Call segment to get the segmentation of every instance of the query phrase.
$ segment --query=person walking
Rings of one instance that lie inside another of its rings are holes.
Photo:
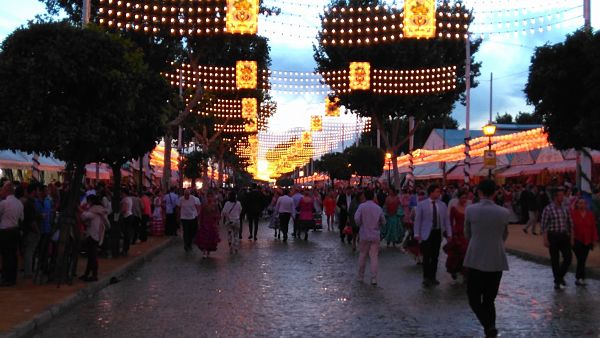
[[[296,238],[299,239],[302,232],[304,232],[304,240],[306,241],[308,238],[308,233],[310,229],[314,228],[314,202],[311,196],[310,191],[305,190],[302,198],[299,202],[298,209],[298,213],[296,229]]]
[[[203,253],[203,258],[208,258],[211,252],[216,251],[220,239],[218,225],[221,215],[213,192],[208,192],[206,196],[206,203],[203,203],[200,211],[199,226],[196,237],[196,243],[198,247]]]
[[[5,182],[0,191],[0,254],[2,257],[2,280],[0,286],[4,287],[8,287],[16,285],[17,269],[17,249],[19,241],[19,222],[24,221],[24,207],[21,201],[15,195],[15,188],[11,182]]]
[[[81,218],[85,225],[85,245],[88,259],[85,272],[80,278],[82,281],[89,282],[94,282],[98,280],[98,270],[99,266],[98,261],[98,247],[103,244],[105,230],[109,225],[108,215],[107,210],[103,207],[101,199],[95,195],[88,196],[92,206],[87,210],[82,212]]]
[[[433,184],[428,187],[427,191],[429,198],[424,200],[417,205],[414,227],[414,235],[416,240],[420,243],[420,247],[423,258],[423,286],[428,287],[435,285],[439,285],[439,281],[436,279],[438,260],[442,238],[442,234],[446,236],[449,241],[452,235],[446,204],[440,200],[441,190],[437,184]]]
[[[144,186],[140,200],[142,207],[142,214],[140,230],[140,242],[146,242],[148,238],[149,228],[150,221],[152,216],[152,209],[151,192]]]
[[[200,213],[201,203],[199,199],[191,194],[189,187],[188,189],[185,189],[183,197],[179,199],[177,204],[178,214],[178,220],[181,222],[183,230],[184,248],[185,252],[192,252],[192,243],[198,229],[198,217]]]
[[[226,201],[222,210],[221,215],[222,222],[227,230],[228,236],[228,242],[229,246],[230,254],[233,253],[237,254],[239,250],[239,245],[240,241],[238,236],[239,230],[239,220],[242,209],[241,203],[237,200],[237,196],[235,192],[231,191],[229,193],[227,201]]]
[[[121,255],[126,256],[128,255],[128,251],[132,242],[132,238],[134,230],[133,228],[135,224],[135,217],[133,214],[133,201],[127,188],[123,188],[121,196],[122,196],[121,203],[121,215],[123,242],[122,250],[121,251]]]
[[[165,217],[163,213],[162,204],[162,196],[160,190],[157,189],[155,192],[155,195],[153,199],[153,209],[152,216],[151,235],[153,236],[161,236],[165,234]]]
[[[527,221],[523,229],[523,233],[528,233],[528,229],[531,228],[533,235],[538,235],[536,231],[538,220],[538,212],[539,208],[538,204],[537,189],[535,186],[531,185],[521,194],[522,207],[523,213],[527,215]]]
[[[348,243],[351,243],[352,237],[351,233],[346,233],[345,231],[346,225],[347,227],[350,206],[352,199],[352,187],[346,187],[345,192],[338,197],[337,204],[340,210],[339,219],[339,224],[338,224],[340,235],[341,242],[344,243],[344,240],[347,239]]]
[[[468,269],[467,292],[469,305],[483,327],[486,337],[497,337],[495,302],[503,272],[509,269],[504,243],[507,239],[510,214],[507,209],[495,204],[492,199],[496,191],[496,183],[489,179],[485,179],[479,185],[480,202],[466,208],[465,217],[465,236],[469,241],[467,252],[464,261],[464,266]]]
[[[366,265],[366,259],[368,255],[370,260],[371,280],[372,285],[377,285],[378,269],[378,258],[380,242],[380,228],[385,225],[386,221],[382,209],[374,200],[375,196],[373,190],[365,190],[364,195],[366,201],[359,206],[354,215],[354,221],[359,227],[359,234],[360,238],[359,247],[359,260],[358,281],[363,282]]]
[[[333,229],[334,221],[334,217],[336,205],[336,202],[333,196],[333,192],[329,192],[323,201],[323,202],[326,218],[328,231],[332,231]]]
[[[283,233],[283,242],[287,242],[288,237],[288,233],[289,223],[291,218],[295,217],[296,210],[294,205],[294,201],[290,195],[290,190],[284,190],[283,195],[279,197],[276,203],[274,210],[279,216],[279,227],[280,233]]]
[[[165,236],[177,236],[177,225],[176,210],[179,197],[175,192],[177,188],[171,187],[169,192],[163,197],[163,213],[165,216]]]
[[[386,197],[384,205],[384,211],[386,219],[386,224],[383,236],[386,242],[388,248],[392,245],[395,247],[404,238],[404,232],[402,226],[403,209],[401,207],[401,202],[398,196],[396,189],[392,187],[388,196]]]
[[[38,198],[38,191],[37,184],[31,182],[25,191],[25,195],[22,201],[24,206],[24,219],[21,226],[22,232],[24,256],[24,277],[27,279],[33,277],[33,272],[34,256],[40,242],[42,227],[42,212],[36,208],[36,201]]]
[[[553,202],[546,207],[543,211],[541,221],[541,225],[543,236],[544,246],[548,248],[551,260],[554,279],[554,286],[555,290],[562,290],[566,285],[564,278],[570,266],[572,258],[571,249],[571,243],[573,242],[572,231],[573,225],[569,210],[564,204],[564,190],[560,188],[555,188],[552,192],[552,198]],[[563,260],[561,264],[559,255],[563,255]]]
[[[249,235],[248,239],[252,239],[257,240],[257,235],[258,229],[259,219],[265,207],[265,197],[256,184],[253,184],[253,188],[246,196],[246,214],[248,219],[249,225]]]
[[[447,254],[446,266],[447,272],[451,274],[452,277],[455,281],[457,278],[457,274],[463,272],[463,263],[466,252],[468,246],[468,242],[464,233],[465,216],[467,205],[467,191],[461,190],[458,194],[458,202],[453,205],[450,210],[450,221],[452,229],[452,239],[444,246],[444,250]]]
[[[573,251],[577,259],[576,280],[575,284],[578,286],[586,286],[586,263],[589,252],[593,249],[595,242],[599,240],[596,224],[596,220],[592,212],[588,208],[586,202],[583,198],[579,198],[575,204],[575,209],[571,211],[571,215],[573,223],[573,240],[574,238]]]

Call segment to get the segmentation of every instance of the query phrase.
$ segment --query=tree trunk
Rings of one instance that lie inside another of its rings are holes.
[[[138,194],[142,195],[141,194],[142,192],[142,188],[144,185],[144,169],[143,171],[144,165],[144,156],[140,156],[139,159],[139,177]]]
[[[59,240],[57,254],[57,261],[55,275],[58,286],[62,283],[71,283],[73,277],[76,273],[76,268],[78,253],[78,247],[81,235],[76,225],[77,221],[77,210],[79,203],[80,191],[85,172],[85,163],[78,163],[71,165],[75,169],[67,176],[69,179],[69,190],[67,196],[66,205],[61,213],[59,218],[60,230]]]
[[[113,185],[112,198],[111,202],[113,213],[117,218],[111,218],[111,223],[113,220],[117,220],[121,210],[120,206],[121,194],[121,182],[122,178],[121,171],[122,163],[112,163],[111,167],[113,174]]]
[[[165,145],[163,169],[163,179],[162,186],[163,192],[167,192],[170,186],[171,170],[171,152],[172,136],[170,128],[169,128],[165,137],[164,141]]]

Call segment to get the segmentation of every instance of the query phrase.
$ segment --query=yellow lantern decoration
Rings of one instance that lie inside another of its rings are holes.
[[[311,143],[312,141],[312,133],[307,131],[302,133],[302,143],[304,144]]]
[[[311,131],[314,132],[319,132],[323,130],[322,119],[322,117],[320,116],[311,116]]]
[[[256,34],[258,29],[258,21],[259,7],[258,0],[227,0],[226,29],[229,34]]]
[[[434,38],[436,31],[436,4],[435,0],[405,0],[403,30],[404,38]]]
[[[236,61],[236,85],[237,89],[256,89],[257,85],[257,71],[258,67],[256,61]]]
[[[370,63],[366,62],[350,62],[350,75],[349,82],[351,90],[370,90]]]
[[[247,121],[244,128],[245,132],[252,133],[257,132],[257,102],[256,98],[242,98],[242,118],[246,119]]]
[[[328,97],[326,97],[325,102],[326,109],[325,110],[325,116],[332,117],[339,117],[340,115],[339,100],[337,97],[332,100]]]

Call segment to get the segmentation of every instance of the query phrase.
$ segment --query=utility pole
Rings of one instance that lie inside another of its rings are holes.
[[[591,149],[586,147],[577,152],[576,179],[577,185],[582,192],[586,194],[592,194],[592,162]],[[586,31],[591,31],[591,0],[583,0],[584,27]]]
[[[489,122],[492,123],[493,116],[492,112],[493,108],[493,73],[490,73],[490,84],[489,103]]]
[[[470,100],[471,78],[471,61],[470,40],[470,36],[469,34],[465,37],[466,69],[465,73],[466,91],[466,127],[464,143],[465,147],[464,154],[465,156],[463,169],[464,171],[464,182],[466,186],[470,186],[470,160],[471,162],[470,153]]]
[[[591,0],[583,0],[584,22],[584,26],[586,30],[587,30],[591,29]]]
[[[90,10],[91,4],[91,0],[83,0],[82,9],[82,27],[85,27],[88,23],[89,25],[90,18],[90,14],[91,8]]]

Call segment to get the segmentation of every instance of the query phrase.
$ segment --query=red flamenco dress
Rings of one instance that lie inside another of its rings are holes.
[[[444,250],[448,256],[446,262],[446,266],[447,272],[451,274],[454,279],[457,273],[463,272],[463,262],[468,246],[468,242],[464,234],[464,228],[465,214],[453,206],[450,212],[450,216],[452,227],[452,237],[444,247]]]
[[[195,242],[199,249],[204,252],[206,251],[211,252],[217,250],[218,243],[221,241],[218,226],[220,218],[220,213],[216,205],[203,204],[201,208],[199,229],[198,229]]]

